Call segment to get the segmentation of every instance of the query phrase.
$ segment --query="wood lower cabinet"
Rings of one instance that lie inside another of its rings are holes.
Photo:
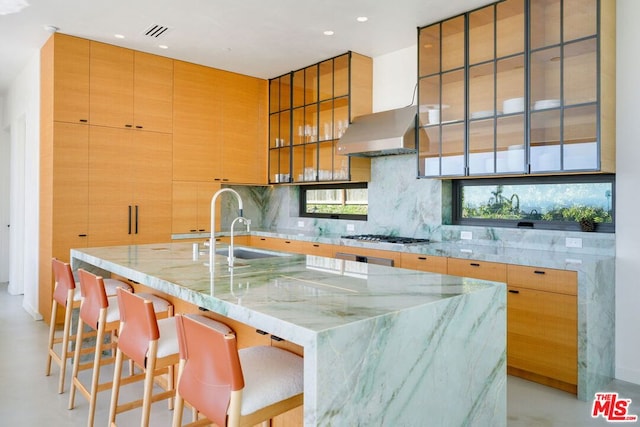
[[[303,241],[299,241],[299,249],[301,253],[309,255],[328,257],[334,257],[334,255],[338,246],[330,244],[325,244],[313,242]]]
[[[251,236],[250,241],[251,246],[264,249],[276,250],[280,251],[296,253],[303,253],[302,250],[301,241],[289,239],[276,238],[259,236]]]
[[[577,272],[510,265],[508,271],[507,320],[507,357],[508,373],[551,386],[573,393],[577,393],[577,341]]]
[[[410,253],[401,253],[399,267],[409,269],[438,273],[443,274],[447,274],[447,258],[443,257]]]
[[[451,275],[474,278],[493,281],[503,282],[507,282],[507,264],[491,262],[456,258],[448,258],[447,263],[447,273]]]

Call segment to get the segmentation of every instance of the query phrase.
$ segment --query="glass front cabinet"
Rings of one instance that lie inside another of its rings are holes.
[[[270,80],[269,182],[273,184],[282,183],[303,183],[360,181],[368,181],[370,176],[370,159],[349,157],[337,154],[337,142],[349,125],[351,118],[372,112],[372,59],[353,52],[349,52]]]
[[[418,176],[434,177],[609,172],[615,172],[615,1],[605,0],[506,0],[418,29],[418,58],[419,112],[424,131],[419,134]]]

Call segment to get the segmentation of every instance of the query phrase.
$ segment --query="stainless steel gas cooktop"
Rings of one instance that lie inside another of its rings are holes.
[[[429,243],[431,241],[428,239],[417,238],[394,236],[388,235],[366,234],[360,235],[347,235],[341,236],[341,238],[348,239],[370,242],[375,243],[389,243],[402,244],[406,245],[413,244]]]

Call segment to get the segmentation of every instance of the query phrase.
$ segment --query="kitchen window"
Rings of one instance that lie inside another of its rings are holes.
[[[615,232],[614,210],[615,202],[615,176],[610,173],[600,175],[587,175],[486,179],[464,180],[453,181],[452,195],[453,201],[453,224],[467,225],[584,231]]]
[[[300,186],[300,216],[307,217],[360,220],[366,220],[368,211],[368,196],[367,183],[353,183],[351,184],[333,184],[306,186]]]

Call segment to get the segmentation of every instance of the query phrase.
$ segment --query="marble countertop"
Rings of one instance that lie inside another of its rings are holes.
[[[128,278],[217,313],[266,331],[303,346],[311,341],[316,333],[356,322],[407,310],[496,286],[494,282],[401,269],[322,257],[270,252],[279,256],[247,260],[237,258],[235,268],[228,268],[225,256],[216,254],[213,275],[208,269],[208,254],[201,254],[194,260],[192,243],[156,244],[75,249],[71,252],[74,268],[90,266]],[[219,244],[218,250],[227,246]]]

